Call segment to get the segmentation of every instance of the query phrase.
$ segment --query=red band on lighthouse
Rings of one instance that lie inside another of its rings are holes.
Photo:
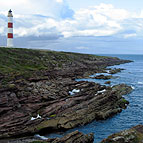
[[[13,23],[8,23],[8,28],[13,28]]]
[[[8,33],[8,38],[13,38],[13,33]]]

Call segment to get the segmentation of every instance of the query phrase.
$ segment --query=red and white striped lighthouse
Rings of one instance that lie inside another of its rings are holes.
[[[7,40],[7,47],[13,47],[13,17],[11,9],[8,11],[8,27]]]

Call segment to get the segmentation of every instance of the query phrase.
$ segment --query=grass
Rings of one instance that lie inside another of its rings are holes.
[[[45,68],[44,64],[44,60],[41,60],[42,57],[43,59],[43,55],[42,53],[35,50],[19,49],[0,48],[0,71],[3,73],[15,72],[19,73],[18,72],[22,73],[26,71],[30,71],[39,70]]]
[[[82,59],[86,59],[89,58],[89,59],[98,57],[96,56],[86,54],[74,53],[66,52],[68,53],[62,52],[49,51],[35,50],[30,49],[14,48],[6,48],[2,47],[4,48],[0,48],[0,73],[11,73],[9,72],[23,73],[27,71],[33,71],[47,69],[58,66],[61,68],[63,63],[71,62],[75,60],[79,61],[82,56]],[[98,56],[99,59],[101,57],[99,56]]]
[[[68,56],[67,56],[63,53],[58,52],[34,50],[30,49],[6,48],[2,47],[4,48],[0,48],[0,74],[5,75],[7,75],[7,79],[4,80],[6,80],[12,79],[16,76],[22,75],[25,77],[30,77],[35,71],[46,70],[53,69],[51,68],[57,67],[61,68],[63,63],[68,62],[69,60]],[[8,78],[9,75],[9,79]]]
[[[1,47],[0,50],[0,76],[3,75],[5,75],[5,77],[2,81],[1,79],[0,82],[4,83],[5,84],[9,81],[19,76],[23,76],[24,79],[27,78],[31,77],[36,71],[51,70],[52,70],[55,68],[61,69],[65,65],[70,67],[73,63],[77,65],[87,61],[104,60],[109,57],[97,56],[93,55],[76,53],[67,52],[60,52],[44,50],[35,50],[29,49],[15,48],[11,48]]]

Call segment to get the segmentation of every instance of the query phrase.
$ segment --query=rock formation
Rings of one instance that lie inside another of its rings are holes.
[[[74,53],[69,53],[46,51],[19,49],[8,49],[0,48],[0,121],[0,138],[19,137],[33,135],[40,132],[42,133],[69,129],[86,124],[94,120],[98,120],[105,119],[117,113],[121,112],[124,107],[125,109],[128,103],[122,96],[131,92],[131,87],[123,84],[110,87],[91,82],[87,82],[83,81],[79,82],[75,81],[75,78],[86,77],[93,73],[96,73],[103,70],[108,66],[130,62],[126,60],[121,60],[117,58],[103,57],[91,55],[86,55]]]
[[[94,135],[92,133],[90,134],[84,134],[78,131],[74,131],[74,132],[68,134],[60,138],[47,138],[42,136],[42,137],[40,136],[35,137],[37,138],[29,137],[21,138],[17,139],[1,140],[1,143],[93,143],[94,139]],[[44,138],[44,140],[40,139],[43,137]]]
[[[139,125],[137,126],[136,126],[130,129],[122,131],[118,133],[116,133],[110,136],[106,139],[105,139],[100,143],[142,143],[143,141],[143,125]]]

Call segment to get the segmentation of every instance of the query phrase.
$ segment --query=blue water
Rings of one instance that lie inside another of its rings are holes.
[[[78,130],[86,134],[89,133],[93,132],[95,137],[94,143],[99,143],[102,139],[106,138],[110,135],[116,132],[118,132],[122,130],[127,129],[131,127],[139,124],[143,124],[143,55],[108,55],[111,56],[115,56],[120,58],[123,59],[133,60],[135,62],[123,64],[121,65],[113,66],[113,68],[122,68],[126,69],[124,70],[120,73],[115,74],[115,76],[119,76],[119,77],[115,79],[111,79],[112,85],[117,84],[124,83],[132,86],[134,89],[132,93],[124,96],[130,103],[128,107],[120,113],[114,116],[113,117],[103,121],[94,121],[91,123],[85,126],[70,130],[67,132],[65,133],[68,133],[75,130]],[[97,82],[102,84],[106,81],[103,80],[89,79],[87,80]],[[59,134],[50,134],[52,135],[48,135],[48,137],[58,136],[62,136]]]

